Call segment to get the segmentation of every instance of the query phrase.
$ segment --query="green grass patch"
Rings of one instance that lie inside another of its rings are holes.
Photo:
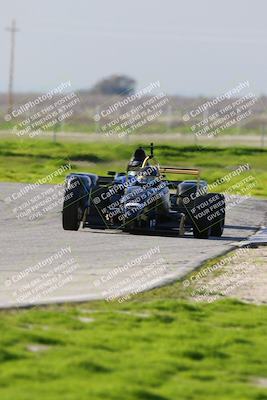
[[[93,172],[99,174],[106,174],[107,170],[124,171],[128,161],[137,145],[112,143],[54,143],[50,141],[24,140],[7,140],[0,143],[0,181],[33,182],[52,172],[66,162],[71,161],[73,171]],[[229,173],[242,164],[250,164],[251,170],[243,173],[238,177],[233,178],[230,182],[218,186],[218,191],[227,191],[228,188],[251,174],[257,179],[256,185],[251,189],[251,194],[258,196],[267,196],[267,177],[266,166],[267,150],[256,148],[241,147],[225,148],[208,147],[200,150],[195,146],[181,146],[173,144],[158,144],[155,151],[158,160],[164,165],[191,167],[197,167],[201,169],[201,177],[211,183]],[[60,176],[54,179],[53,183],[59,183],[64,178]]]
[[[267,330],[267,307],[245,304],[235,300],[224,300],[209,304],[188,302],[188,298],[193,287],[184,288],[182,281],[137,295],[125,303],[98,301],[68,305],[58,305],[0,312],[1,330],[0,353],[0,400],[27,400],[31,398],[43,400],[58,400],[62,398],[70,400],[115,400],[119,399],[134,400],[195,400],[263,400],[267,398],[267,390],[258,383],[267,380],[267,365],[265,361],[267,356],[266,338]],[[200,269],[207,268],[223,258],[219,257],[204,264]],[[194,271],[187,278],[198,272]]]
[[[211,304],[195,304],[179,299],[182,290],[180,282],[170,286],[154,290],[134,297],[131,301],[120,304],[116,303],[95,302],[72,305],[53,306],[23,310],[1,312],[0,375],[0,392],[1,400],[27,400],[31,397],[43,400],[53,399],[88,400],[118,399],[141,400],[187,400],[191,399],[206,400],[237,400],[266,399],[266,389],[257,386],[255,382],[259,377],[267,377],[267,368],[266,361],[267,308],[263,306],[246,305],[235,301],[223,301]]]

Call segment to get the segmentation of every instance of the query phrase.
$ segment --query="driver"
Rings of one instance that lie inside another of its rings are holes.
[[[146,166],[136,175],[137,183],[142,185],[145,184],[149,184],[149,186],[153,186],[159,182],[159,179],[160,175],[159,170],[157,166]]]

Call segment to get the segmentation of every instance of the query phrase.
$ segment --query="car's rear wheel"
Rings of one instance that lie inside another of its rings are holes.
[[[225,198],[223,194],[216,194],[217,199],[218,198],[217,202],[217,206],[218,214],[219,214],[215,220],[211,227],[211,236],[217,237],[221,237],[223,233],[224,229],[225,221]]]
[[[224,229],[224,219],[225,218],[221,219],[217,222],[211,227],[211,236],[217,237],[221,237],[223,233]]]
[[[196,199],[194,203],[194,208],[191,208],[191,214],[193,225],[193,233],[195,238],[208,238],[209,236],[220,237],[222,236],[224,228],[225,214],[225,199],[223,194],[214,193],[210,193]]]
[[[197,225],[193,225],[193,234],[194,238],[203,239],[208,239],[211,233],[211,230],[209,226],[201,230],[199,228]]]
[[[190,218],[192,222],[193,234],[194,238],[203,239],[208,239],[210,235],[211,231],[211,225],[208,220],[209,208],[209,198],[208,194],[203,196],[199,197],[192,201],[187,205],[187,211]]]

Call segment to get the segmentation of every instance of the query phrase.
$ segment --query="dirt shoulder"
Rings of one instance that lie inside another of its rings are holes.
[[[267,303],[267,246],[255,248],[245,248],[237,249],[213,264],[205,267],[191,275],[189,279],[184,284],[190,291],[190,297],[193,301],[200,302],[212,302],[224,298],[235,298],[245,302],[257,304],[263,304]]]

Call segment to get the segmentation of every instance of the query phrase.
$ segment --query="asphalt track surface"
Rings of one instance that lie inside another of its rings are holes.
[[[61,221],[62,188],[49,185],[42,185],[30,190],[26,194],[20,195],[25,188],[25,184],[9,183],[0,183],[1,256],[0,261],[0,307],[9,307],[69,301],[81,301],[106,298],[111,301],[115,295],[122,301],[127,294],[133,294],[139,290],[147,290],[180,279],[193,270],[206,260],[222,254],[234,248],[238,243],[254,233],[266,222],[267,201],[250,198],[242,201],[227,211],[226,228],[222,238],[194,239],[191,234],[181,237],[161,235],[132,235],[116,230],[96,230],[82,229],[77,232],[63,231]],[[46,198],[52,198],[48,203],[41,204]]]

